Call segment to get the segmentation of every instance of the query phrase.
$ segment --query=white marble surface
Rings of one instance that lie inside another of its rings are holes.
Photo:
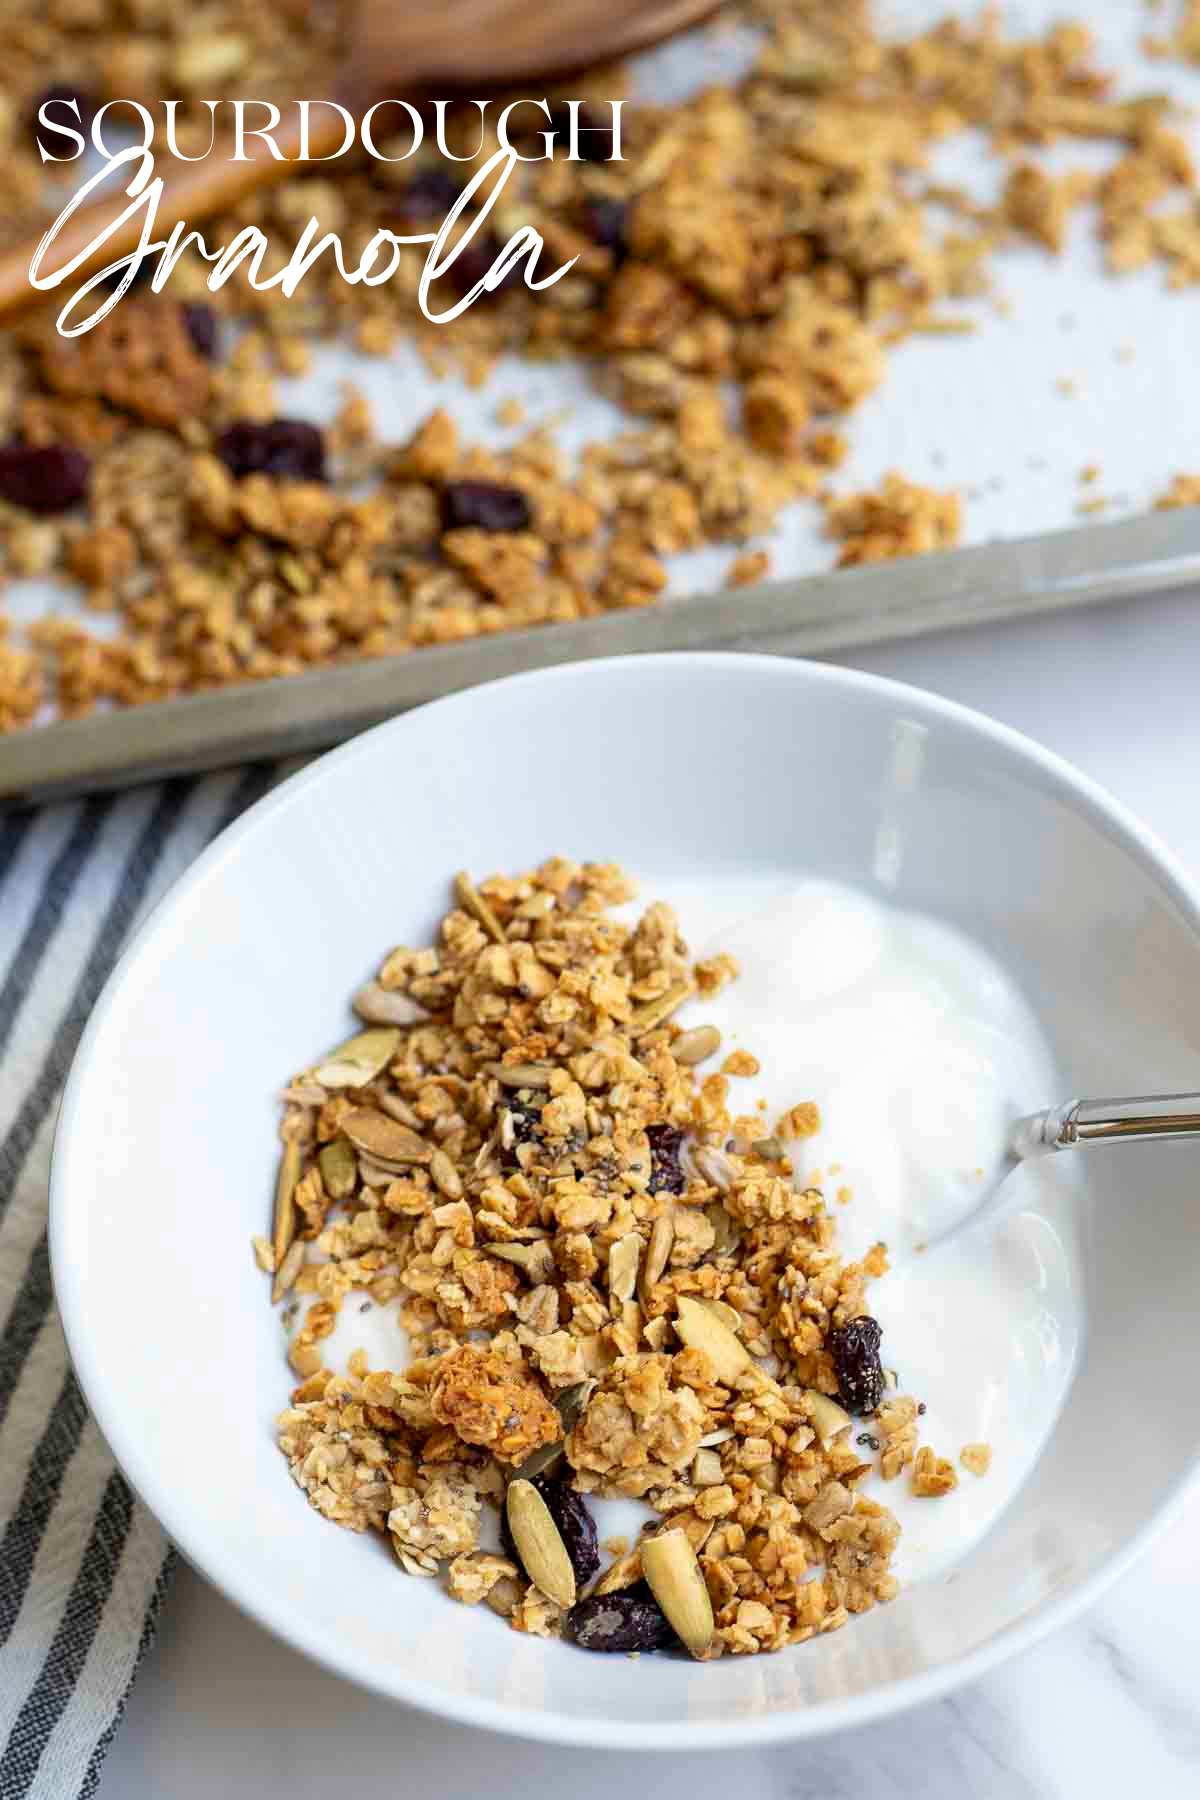
[[[732,1789],[740,1800],[1102,1800],[1134,1791],[1161,1800],[1194,1800],[1200,1792],[1200,1486],[1138,1566],[1093,1610],[1040,1647],[948,1700],[880,1725],[811,1745],[719,1756],[637,1757],[528,1745],[442,1724],[363,1694],[304,1662],[251,1624],[188,1570],[178,1573],[157,1646],[143,1669],[101,1782],[101,1800],[206,1800],[223,1793],[265,1800],[326,1800],[329,1793],[353,1793],[357,1800],[427,1791],[443,1800],[519,1796],[524,1800],[603,1800],[625,1788],[649,1799],[723,1800]],[[1069,757],[1135,809],[1195,872],[1200,872],[1200,724],[1196,672],[1200,667],[1200,594],[1184,598],[862,652],[854,663],[946,693],[1029,733]]]

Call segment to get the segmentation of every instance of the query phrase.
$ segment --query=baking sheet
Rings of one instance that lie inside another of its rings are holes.
[[[876,485],[888,470],[963,493],[965,545],[978,546],[1068,527],[1085,501],[1107,499],[1106,520],[1136,520],[1179,471],[1200,471],[1195,292],[1168,293],[1160,267],[1110,279],[1085,210],[1075,217],[1067,252],[1057,259],[1033,248],[1010,251],[992,262],[999,298],[959,309],[979,324],[973,335],[912,339],[889,354],[886,381],[845,423],[852,451],[830,484],[840,493]],[[769,540],[773,574],[792,585],[719,593],[734,547],[708,548],[672,557],[668,593],[658,610],[402,657],[393,671],[339,669],[272,685],[307,689],[304,701],[266,700],[264,688],[239,689],[66,725],[44,724],[0,742],[0,801],[75,785],[101,785],[162,771],[168,745],[178,743],[176,767],[230,760],[237,732],[216,733],[206,721],[233,708],[246,716],[241,742],[262,751],[327,741],[402,704],[518,666],[613,650],[752,640],[756,607],[771,618],[770,648],[783,647],[782,615],[794,608],[793,648],[831,650],[894,634],[1130,592],[1129,567],[1144,564],[1144,586],[1157,584],[1144,550],[1155,538],[1100,537],[1076,562],[1112,555],[1114,580],[1036,585],[1017,569],[969,562],[939,576],[936,556],[899,566],[864,591],[854,571],[813,585],[798,579],[829,570],[833,557],[815,504],[788,507]],[[451,410],[466,438],[502,446],[520,433],[497,422],[504,400],[521,400],[529,427],[550,418],[567,452],[626,427],[627,417],[592,388],[586,367],[503,360],[481,392],[454,375],[438,381],[404,345],[386,362],[328,344],[317,348],[309,375],[279,383],[280,411],[324,422],[334,417],[348,379],[369,392],[379,436],[400,441],[438,404]],[[1121,92],[1167,91],[1186,108],[1200,104],[1200,70],[1145,59],[1135,48],[1143,31],[1167,29],[1170,11],[1149,12],[1139,0],[1107,0],[1087,10],[1103,64],[1121,71]],[[721,27],[662,47],[638,60],[640,88],[664,98],[735,73],[749,51],[746,34]],[[1005,170],[969,133],[940,151],[933,174],[991,199]],[[6,610],[19,622],[79,608],[79,595],[59,583],[26,579],[5,589]],[[894,0],[879,11],[888,28],[906,34],[945,15],[945,4]],[[1001,9],[1009,30],[1038,33],[1062,15],[1052,0],[1026,0]],[[1113,150],[1073,140],[1038,158],[1053,169],[1106,167]],[[1191,525],[1162,528],[1175,560],[1168,583],[1182,579],[1181,546]],[[709,596],[689,621],[660,620],[657,613],[697,604],[696,595]],[[1200,132],[1193,118],[1184,128],[1200,155]],[[278,721],[277,739],[263,740],[265,718]],[[138,747],[158,744],[161,755],[137,760]],[[422,678],[414,665],[434,657],[442,660]],[[202,709],[206,717],[181,728],[176,721]],[[103,616],[85,614],[92,630],[105,629]],[[961,581],[981,583],[973,604]],[[1099,476],[1085,486],[1079,477],[1090,464]],[[310,695],[317,683],[328,685],[328,700]]]

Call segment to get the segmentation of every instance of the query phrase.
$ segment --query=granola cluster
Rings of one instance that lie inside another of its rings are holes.
[[[880,493],[833,501],[827,483],[846,452],[843,421],[884,380],[889,350],[911,334],[964,329],[953,304],[985,293],[992,255],[1021,238],[1057,250],[1072,213],[1089,203],[1114,272],[1158,262],[1172,287],[1200,280],[1200,219],[1192,160],[1161,96],[1119,97],[1080,24],[1061,23],[1038,39],[1006,38],[990,13],[895,43],[876,34],[865,0],[746,0],[723,11],[762,30],[762,53],[745,79],[674,104],[626,103],[623,159],[521,163],[486,234],[434,288],[439,309],[478,279],[510,232],[527,223],[542,233],[553,265],[578,257],[568,278],[534,296],[519,283],[483,298],[453,325],[431,326],[416,305],[422,250],[405,251],[396,279],[379,288],[349,287],[322,261],[291,300],[234,283],[210,297],[204,263],[184,258],[161,296],[138,287],[86,338],[63,342],[46,312],[0,339],[0,580],[57,573],[82,587],[87,613],[41,618],[23,641],[0,634],[0,731],[29,723],[44,706],[70,717],[102,703],[129,704],[653,603],[668,585],[667,557],[706,544],[731,545],[730,586],[769,572],[769,538],[781,509],[797,499],[823,503],[844,564],[942,547],[959,535],[958,499],[890,476]],[[11,0],[0,23],[0,142],[9,186],[0,238],[43,230],[74,167],[40,164],[31,123],[47,94],[76,95],[85,114],[112,98],[179,96],[181,148],[208,142],[202,98],[327,93],[348,22],[343,8],[293,0],[256,11],[226,0]],[[457,368],[482,383],[498,354],[580,359],[629,417],[628,429],[569,458],[544,426],[501,453],[463,442],[446,412],[433,412],[403,445],[378,442],[365,397],[355,392],[315,445],[279,414],[278,377],[304,373],[314,339],[339,335],[381,357],[406,339],[439,371]],[[340,235],[352,264],[378,227],[435,229],[494,142],[472,107],[449,123],[455,165],[431,155],[302,171],[208,227],[213,244],[255,222],[282,263],[310,216]],[[979,129],[1008,170],[990,206],[928,179],[928,159],[949,134]],[[1068,139],[1106,141],[1116,158],[1105,174],[1048,173],[1037,157]],[[571,85],[600,120],[625,78],[611,68]],[[1194,51],[1193,7],[1168,46]]]
[[[638,1630],[646,1647],[658,1641],[643,1580],[697,1557],[712,1623],[704,1655],[775,1649],[832,1629],[893,1595],[897,1519],[860,1489],[872,1469],[891,1479],[910,1467],[914,1493],[936,1496],[956,1485],[954,1469],[918,1443],[918,1402],[889,1390],[869,1431],[856,1434],[838,1389],[876,1392],[878,1327],[865,1318],[867,1283],[888,1267],[882,1244],[857,1263],[842,1260],[822,1189],[798,1187],[787,1148],[818,1126],[814,1105],[798,1102],[769,1128],[751,1102],[739,1109],[731,1085],[758,1072],[752,1054],[737,1051],[715,1072],[721,1037],[713,1026],[679,1027],[677,1009],[736,976],[729,957],[693,961],[671,908],[653,903],[628,925],[614,913],[634,892],[620,868],[555,859],[524,875],[455,880],[456,899],[430,948],[393,950],[354,1003],[365,1028],[287,1087],[273,1237],[255,1243],[292,1326],[289,1360],[299,1380],[277,1436],[294,1478],[320,1513],[351,1530],[386,1532],[405,1571],[446,1577],[450,1594],[468,1604],[484,1601],[520,1630],[596,1643],[606,1630]],[[648,1524],[633,1547],[623,1542],[573,1614],[563,1599],[561,1553],[583,1514],[590,1546],[580,1568],[590,1582],[599,1560],[584,1495],[643,1501]],[[396,1368],[372,1368],[357,1349],[344,1373],[324,1366],[322,1343],[362,1300],[395,1305],[408,1345]],[[513,1538],[499,1554],[481,1539],[481,1525],[507,1501]],[[968,1446],[963,1465],[982,1473],[987,1447]],[[644,1558],[646,1545],[666,1535],[664,1556]]]

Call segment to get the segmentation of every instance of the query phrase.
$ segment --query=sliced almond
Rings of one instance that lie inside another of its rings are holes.
[[[353,1191],[356,1184],[358,1171],[355,1153],[346,1138],[340,1136],[323,1147],[318,1156],[318,1161],[322,1182],[326,1192],[332,1200],[339,1201],[348,1197]]]
[[[724,1302],[719,1300],[703,1298],[700,1302],[712,1315],[724,1324],[736,1335],[740,1335],[742,1324],[741,1316],[736,1309]]]
[[[553,1071],[553,1065],[527,1062],[521,1063],[486,1065],[485,1072],[495,1076],[504,1086],[515,1088],[548,1088]]]
[[[277,1268],[282,1261],[294,1237],[296,1229],[296,1216],[294,1196],[301,1169],[301,1152],[299,1144],[290,1139],[284,1147],[277,1178],[273,1223],[272,1245]]]
[[[404,1026],[428,1021],[429,1014],[406,994],[386,989],[377,981],[371,981],[358,991],[352,1003],[354,1010],[367,1024],[385,1026]]]
[[[341,1122],[343,1131],[354,1147],[380,1163],[401,1165],[428,1164],[432,1159],[433,1150],[418,1134],[382,1112],[371,1108],[358,1108],[345,1116]]]
[[[684,1066],[693,1066],[712,1056],[720,1047],[722,1041],[720,1032],[715,1026],[703,1025],[684,1032],[671,1044],[671,1052],[676,1062]]]
[[[666,1618],[693,1656],[702,1656],[711,1646],[715,1628],[711,1602],[699,1563],[687,1533],[677,1526],[645,1540],[641,1546],[641,1559],[645,1577]]]
[[[460,871],[454,878],[454,892],[460,906],[472,915],[496,943],[506,943],[506,931],[487,902],[475,887],[466,871]]]
[[[635,1039],[649,1032],[672,1015],[694,991],[694,985],[690,979],[675,982],[662,993],[635,1011],[629,1025],[630,1034]]]
[[[737,1379],[751,1364],[750,1353],[723,1321],[712,1313],[703,1303],[686,1296],[679,1296],[676,1322],[676,1332],[685,1346],[702,1351],[711,1363],[717,1380],[728,1386],[734,1385]]]
[[[276,1266],[274,1251],[270,1240],[261,1235],[254,1235],[251,1240],[256,1263],[260,1270],[267,1273],[273,1273]]]
[[[647,1300],[651,1291],[665,1272],[675,1239],[675,1224],[673,1212],[668,1211],[661,1214],[656,1218],[652,1227],[642,1271],[640,1289],[643,1301]]]
[[[377,1028],[358,1033],[341,1045],[313,1070],[314,1079],[327,1089],[357,1088],[374,1079],[385,1067],[395,1053],[399,1042],[399,1030],[392,1028]]]
[[[304,1244],[298,1237],[292,1243],[276,1272],[272,1286],[271,1299],[273,1304],[279,1301],[294,1285],[304,1261]]]
[[[638,1233],[632,1232],[619,1239],[610,1247],[607,1272],[610,1296],[615,1301],[624,1302],[632,1300],[635,1290],[641,1253],[641,1239]]]
[[[811,1422],[823,1449],[827,1449],[839,1434],[853,1425],[852,1416],[829,1396],[811,1388],[805,1391],[810,1407]]]
[[[567,1549],[544,1500],[529,1480],[520,1477],[509,1484],[506,1500],[506,1517],[521,1561],[530,1580],[551,1600],[561,1607],[568,1608],[574,1604],[576,1596],[575,1575]]]

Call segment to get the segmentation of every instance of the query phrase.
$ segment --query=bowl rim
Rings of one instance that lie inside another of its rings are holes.
[[[872,1723],[944,1697],[1039,1642],[1087,1609],[1142,1556],[1200,1486],[1200,1454],[1178,1475],[1137,1529],[1078,1586],[1001,1631],[974,1651],[923,1673],[885,1682],[859,1695],[766,1715],[720,1722],[687,1720],[644,1722],[517,1711],[500,1701],[459,1696],[433,1682],[381,1671],[347,1647],[329,1644],[289,1607],[277,1604],[267,1588],[222,1565],[221,1545],[207,1539],[202,1515],[175,1500],[175,1489],[144,1452],[90,1343],[81,1272],[65,1251],[71,1222],[76,1120],[90,1071],[92,1045],[131,972],[170,912],[233,856],[270,815],[336,768],[373,753],[380,739],[421,731],[427,713],[467,713],[477,694],[468,688],[382,722],[314,760],[276,785],[209,844],[150,910],[118,958],[85,1026],[65,1084],[52,1146],[49,1186],[49,1245],[54,1289],[69,1353],[86,1401],[124,1477],[187,1561],[243,1614],[328,1671],[380,1696],[462,1724],[530,1741],[588,1748],[673,1751],[752,1747],[811,1739]],[[1200,939],[1200,889],[1157,835],[1100,784],[1035,740],[975,709],[920,687],[838,664],[733,651],[701,651],[600,658],[522,672],[483,685],[490,691],[610,680],[648,669],[716,668],[732,678],[815,684],[914,708],[928,720],[959,727],[1030,764],[1068,793],[1080,813],[1119,844],[1168,896]]]

